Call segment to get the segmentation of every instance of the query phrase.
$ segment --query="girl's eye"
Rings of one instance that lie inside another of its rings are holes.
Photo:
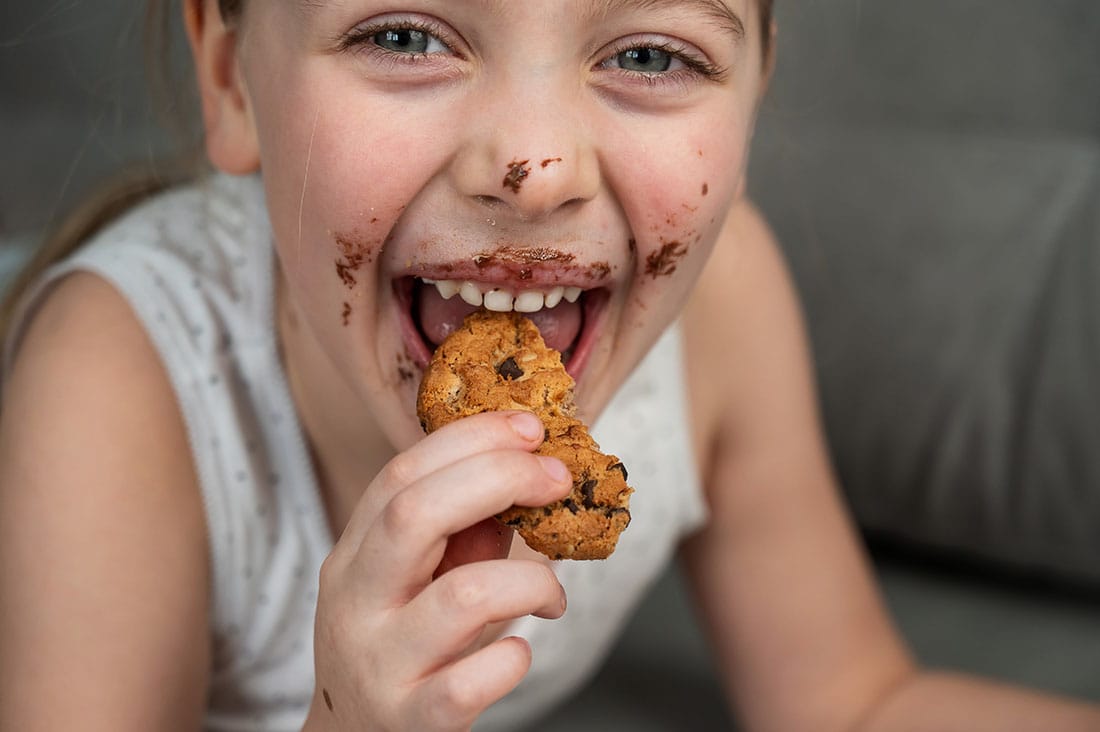
[[[662,49],[649,47],[627,49],[617,54],[614,58],[615,63],[619,68],[629,71],[652,74],[669,71],[678,60],[674,55]]]
[[[704,56],[690,47],[677,42],[659,40],[655,41],[640,39],[632,44],[628,40],[601,63],[600,68],[615,71],[624,76],[656,84],[666,82],[688,83],[693,77],[721,81],[725,78],[726,70],[714,64]]]
[[[415,55],[423,55],[444,52],[448,50],[445,44],[429,32],[414,28],[388,28],[375,31],[370,37],[370,41],[375,45],[384,50],[396,53]]]

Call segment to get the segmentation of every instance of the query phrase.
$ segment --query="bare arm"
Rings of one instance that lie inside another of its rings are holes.
[[[6,385],[0,425],[0,680],[0,730],[196,730],[202,722],[209,662],[207,631],[208,577],[204,519],[186,436],[171,390],[158,359],[127,305],[113,289],[93,275],[79,274],[66,279],[48,299],[22,345],[14,374]]]
[[[923,674],[914,664],[887,615],[861,547],[840,500],[821,433],[807,345],[795,294],[769,231],[752,208],[743,204],[732,216],[687,315],[687,348],[700,458],[705,467],[713,521],[685,547],[685,561],[739,715],[753,730],[910,730],[1100,729],[1100,709],[963,676]],[[713,330],[720,322],[724,337],[715,339]]]

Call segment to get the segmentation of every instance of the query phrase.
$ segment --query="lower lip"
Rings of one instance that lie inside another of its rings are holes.
[[[586,291],[583,296],[584,321],[579,335],[575,342],[571,355],[565,366],[567,371],[575,380],[579,379],[590,359],[602,327],[607,304],[610,298],[608,291],[604,289]],[[432,354],[432,346],[425,341],[412,316],[415,281],[407,277],[393,281],[393,290],[398,308],[399,329],[409,355],[420,369],[425,369],[430,361]]]
[[[581,331],[575,343],[569,360],[565,365],[567,371],[577,382],[588,364],[603,326],[610,294],[606,289],[590,290],[585,293],[583,307],[584,318]]]

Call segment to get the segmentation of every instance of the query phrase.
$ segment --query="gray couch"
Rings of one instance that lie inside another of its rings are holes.
[[[1100,305],[1093,294],[1100,270],[1100,7],[1094,0],[897,0],[779,1],[780,62],[754,148],[750,188],[780,236],[800,288],[813,339],[830,445],[854,513],[866,533],[891,609],[922,660],[1100,700],[1100,415]],[[21,256],[13,243],[30,241],[45,224],[118,164],[152,159],[172,145],[146,110],[136,4],[117,0],[71,5],[8,3],[0,10],[0,143],[5,173],[0,179],[0,270]],[[706,645],[695,625],[675,567],[657,584],[592,685],[536,730],[719,730],[731,726]]]

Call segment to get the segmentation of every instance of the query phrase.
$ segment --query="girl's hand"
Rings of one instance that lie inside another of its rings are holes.
[[[565,609],[565,592],[548,566],[535,561],[505,559],[511,541],[497,541],[495,527],[482,522],[512,505],[541,506],[567,495],[572,480],[560,460],[529,454],[543,440],[543,427],[537,416],[523,411],[479,414],[447,425],[391,460],[366,490],[335,548],[322,566],[315,632],[316,689],[306,730],[465,730],[487,707],[513,689],[530,666],[530,648],[521,638],[501,638],[479,649],[475,644],[487,624],[532,614],[545,618],[559,618]]]

